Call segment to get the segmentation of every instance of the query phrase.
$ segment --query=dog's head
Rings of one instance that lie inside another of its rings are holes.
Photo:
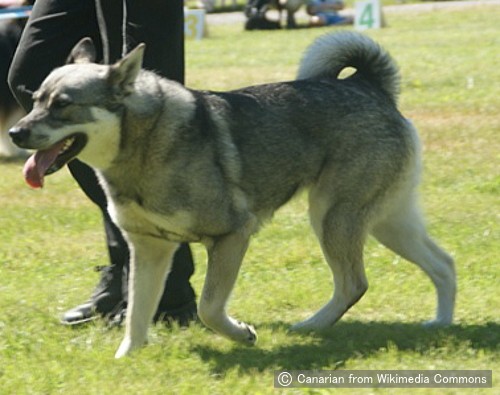
[[[140,45],[112,66],[95,64],[95,50],[91,39],[83,39],[73,49],[69,58],[69,63],[52,71],[33,95],[33,110],[12,127],[9,133],[14,143],[22,148],[37,150],[35,154],[29,158],[24,167],[24,175],[27,182],[33,187],[42,187],[44,176],[53,173],[77,157],[95,168],[105,168],[112,162],[117,153],[120,142],[120,128],[123,99],[133,92],[135,81],[141,68],[144,49],[144,45]]]

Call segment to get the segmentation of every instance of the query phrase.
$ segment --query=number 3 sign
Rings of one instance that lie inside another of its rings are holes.
[[[184,33],[186,38],[193,39],[201,39],[206,34],[205,25],[205,10],[185,10],[184,17],[185,17],[184,26]]]
[[[379,29],[382,25],[382,12],[379,0],[367,0],[365,1],[360,1],[356,2],[355,7],[355,28],[359,30],[374,29]]]

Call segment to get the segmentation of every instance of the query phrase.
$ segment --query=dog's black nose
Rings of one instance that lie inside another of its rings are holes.
[[[29,138],[31,132],[30,129],[22,127],[14,127],[9,130],[9,135],[14,143],[17,145],[21,145],[24,143],[26,143]]]

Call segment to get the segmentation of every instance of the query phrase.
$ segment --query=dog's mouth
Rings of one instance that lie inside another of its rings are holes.
[[[57,171],[74,158],[81,152],[87,143],[87,137],[81,133],[77,133],[66,138],[46,149],[38,151],[27,160],[24,166],[23,173],[26,181],[32,188],[39,188],[43,187],[44,177]]]

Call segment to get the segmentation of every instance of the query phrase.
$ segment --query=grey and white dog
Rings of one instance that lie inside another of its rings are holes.
[[[334,278],[334,296],[313,316],[292,327],[299,331],[322,331],[335,323],[368,290],[363,261],[363,246],[369,233],[396,253],[420,266],[433,282],[437,292],[437,312],[434,324],[452,323],[456,286],[453,260],[428,237],[417,202],[417,188],[421,166],[419,141],[414,126],[397,111],[396,103],[399,87],[399,73],[391,57],[368,37],[350,31],[322,36],[306,50],[296,80],[250,87],[228,92],[194,91],[141,69],[144,46],[139,46],[113,66],[95,64],[93,46],[89,40],[81,41],[72,52],[73,62],[53,71],[34,94],[34,109],[9,132],[13,140],[19,147],[38,150],[25,166],[25,177],[33,187],[43,186],[43,177],[76,157],[95,168],[109,199],[109,212],[126,235],[132,251],[131,274],[125,336],[116,354],[119,358],[146,343],[148,330],[171,264],[171,259],[180,242],[202,242],[208,250],[208,268],[199,306],[199,318],[217,333],[239,342],[254,344],[257,332],[250,326],[227,315],[226,306],[251,236],[276,210],[304,188],[309,190],[310,219]],[[349,65],[357,70],[349,78],[339,79],[339,72]]]

